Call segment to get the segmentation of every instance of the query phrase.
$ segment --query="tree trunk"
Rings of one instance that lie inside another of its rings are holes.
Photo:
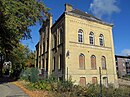
[[[2,74],[3,62],[2,58],[2,54],[0,54],[0,76],[1,78],[3,74]]]

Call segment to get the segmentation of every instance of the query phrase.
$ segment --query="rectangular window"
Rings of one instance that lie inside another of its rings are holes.
[[[44,63],[44,59],[42,59],[42,68],[45,68]]]
[[[92,77],[92,84],[97,84],[97,77]]]
[[[62,55],[60,54],[58,61],[59,61],[58,64],[58,69],[61,70],[62,66]]]
[[[90,44],[94,45],[92,44],[94,44],[93,39],[93,37],[90,37]]]
[[[39,69],[41,69],[41,61],[39,61]]]
[[[45,53],[45,43],[43,43],[43,53]]]
[[[55,56],[53,59],[53,64],[52,69],[54,72],[55,68]]]
[[[103,82],[104,86],[108,87],[106,86],[108,86],[108,78],[107,77],[103,77]]]
[[[85,86],[86,84],[86,78],[84,77],[80,77],[80,79],[79,83],[81,86]]]
[[[100,46],[103,46],[103,39],[100,38]]]
[[[82,34],[79,34],[78,37],[78,42],[83,42],[83,39]]]
[[[48,73],[48,59],[46,59],[46,70]]]

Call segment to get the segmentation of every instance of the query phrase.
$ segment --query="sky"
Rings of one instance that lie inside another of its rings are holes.
[[[55,22],[64,11],[65,9],[64,4],[67,3],[72,5],[73,7],[73,9],[78,9],[82,11],[86,12],[89,14],[91,14],[101,19],[106,22],[114,24],[113,29],[113,36],[115,52],[116,55],[130,55],[130,0],[43,0],[44,4],[52,10],[48,11],[53,15],[53,23]],[[39,30],[41,26],[38,22],[35,26],[30,27],[31,31],[32,39],[30,40],[23,40],[22,43],[26,45],[28,45],[31,50],[35,50],[35,45],[38,43],[39,39]]]

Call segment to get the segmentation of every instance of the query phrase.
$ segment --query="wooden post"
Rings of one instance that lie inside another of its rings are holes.
[[[101,71],[101,67],[99,67],[100,80],[100,97],[102,97],[102,76]]]
[[[68,66],[67,68],[67,82],[68,80]]]

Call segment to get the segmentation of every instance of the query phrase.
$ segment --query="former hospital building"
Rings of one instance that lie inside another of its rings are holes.
[[[42,26],[40,30],[39,31],[40,37],[39,41],[36,46],[36,67],[37,67],[42,70],[41,71],[41,75],[43,75],[43,77],[47,77],[48,75],[52,75],[56,77],[59,80],[67,80],[70,76],[73,82],[74,80],[76,84],[85,85],[88,83],[96,84],[94,83],[100,83],[100,80],[99,67],[101,68],[102,82],[105,86],[107,83],[111,83],[115,84],[117,82],[117,78],[115,62],[114,49],[112,33],[112,26],[114,25],[105,22],[93,16],[79,10],[75,9],[72,8],[72,5],[66,4],[65,5],[65,11],[58,19],[53,25],[52,22],[52,16],[48,14],[48,18],[44,21]]]

